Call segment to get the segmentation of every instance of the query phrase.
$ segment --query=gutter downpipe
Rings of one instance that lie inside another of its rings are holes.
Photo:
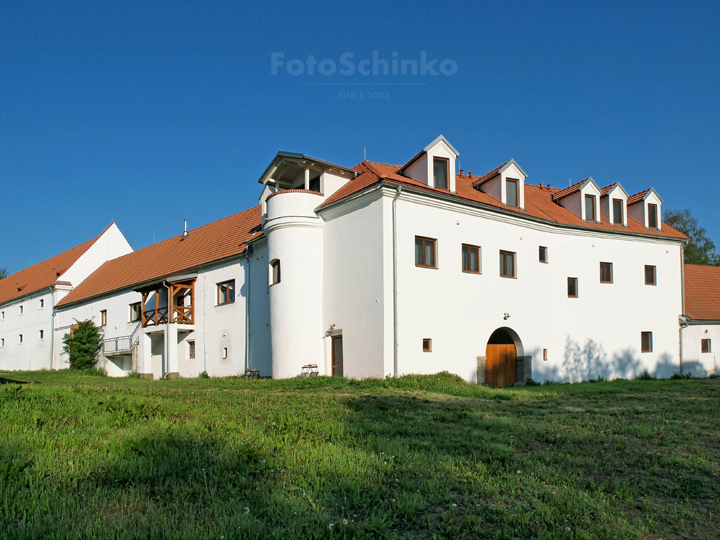
[[[247,270],[247,274],[246,285],[247,289],[246,296],[245,342],[245,372],[246,374],[249,367],[249,358],[250,349],[249,345],[250,331],[250,323],[249,319],[250,313],[250,291],[251,287],[250,272],[249,242],[245,242],[245,251]]]
[[[164,351],[163,372],[160,378],[165,378],[168,376],[169,364],[169,360],[168,356],[169,352],[169,327],[172,315],[172,300],[169,294],[169,286],[164,279],[163,284],[167,290],[166,295],[167,315],[167,319],[166,328],[164,332]]]
[[[679,362],[680,374],[683,374],[684,361],[683,348],[683,329],[689,326],[688,319],[685,313],[685,304],[684,281],[684,249],[687,243],[685,241],[680,248],[681,276],[681,290],[682,310],[682,314],[680,318],[679,335]]]
[[[398,373],[398,318],[397,285],[397,201],[403,189],[403,186],[397,186],[397,192],[393,200],[392,212],[393,226],[393,327],[394,349],[393,377],[397,377]]]

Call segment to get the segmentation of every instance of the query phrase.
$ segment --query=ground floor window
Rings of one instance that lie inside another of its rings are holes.
[[[711,340],[709,339],[702,339],[701,342],[701,349],[702,353],[710,353],[711,351]]]
[[[646,352],[653,352],[653,339],[652,332],[641,332],[641,352],[645,353]]]
[[[196,351],[195,346],[195,341],[188,341],[188,358],[191,359],[195,359],[195,355]]]

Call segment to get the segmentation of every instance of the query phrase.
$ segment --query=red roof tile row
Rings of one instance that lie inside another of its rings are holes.
[[[720,267],[712,266],[706,266],[686,264],[684,268],[685,314],[689,317],[696,320],[709,320],[720,321]]]

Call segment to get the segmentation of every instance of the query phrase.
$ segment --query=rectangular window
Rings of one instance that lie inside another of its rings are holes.
[[[21,345],[24,341],[24,337],[23,334],[21,334],[17,337],[19,337],[19,342]]]
[[[441,189],[448,190],[448,178],[449,160],[444,158],[433,158],[434,176],[434,188]]]
[[[188,358],[191,359],[195,359],[195,341],[188,341]]]
[[[601,262],[600,265],[600,283],[613,283],[613,263]]]
[[[585,195],[585,221],[596,221],[596,197],[593,195]]]
[[[547,361],[548,357],[547,359],[547,349],[543,349],[543,361]]]
[[[130,311],[130,322],[135,322],[141,319],[141,303],[137,302],[129,305]]]
[[[21,316],[24,312],[24,307],[25,306],[21,305],[19,307],[19,313]]]
[[[281,282],[281,271],[280,260],[274,260],[271,264],[271,284],[276,284]]]
[[[315,192],[320,192],[320,177],[316,177],[318,178],[311,179],[309,183],[309,190]]]
[[[656,267],[649,265],[645,265],[645,285],[656,285]]]
[[[228,348],[226,347],[222,349],[222,359],[227,359],[228,357]]]
[[[422,237],[415,237],[415,265],[421,267],[436,268],[436,240]]]
[[[515,253],[512,252],[500,251],[500,276],[505,277],[516,278]]]
[[[514,179],[506,179],[506,194],[507,206],[518,207],[519,205],[519,192],[518,188],[519,184],[518,180]]]
[[[648,228],[656,229],[658,228],[658,224],[657,205],[653,204],[648,204]]]
[[[44,339],[44,330],[40,329],[42,330],[39,330],[39,339],[42,340]]]
[[[5,320],[5,311],[1,311],[3,312],[0,312],[0,320]]]
[[[40,309],[44,308],[44,299],[40,299],[39,302],[39,307]]]
[[[578,298],[578,278],[573,277],[569,277],[567,282],[568,288],[568,297],[573,298]]]
[[[653,352],[653,341],[652,332],[641,332],[641,352],[645,353],[648,352]]]
[[[462,271],[470,273],[480,273],[480,247],[463,244],[462,247]]]
[[[701,352],[704,353],[708,353],[712,352],[711,349],[711,340],[709,339],[702,339],[701,342]]]
[[[217,305],[223,305],[235,302],[235,280],[231,280],[229,281],[217,284]]]
[[[423,348],[423,352],[432,352],[432,339],[430,338],[425,338],[422,340]]]
[[[623,199],[612,199],[613,207],[613,224],[618,225],[623,225]]]
[[[107,325],[107,310],[101,310],[100,312],[101,326],[103,326],[103,327]]]
[[[0,338],[0,347],[4,347],[5,345],[5,340],[4,338]]]
[[[541,246],[539,248],[539,262],[543,263],[547,263],[548,261],[548,252],[547,247]]]

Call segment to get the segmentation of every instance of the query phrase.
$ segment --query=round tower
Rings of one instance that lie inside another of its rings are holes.
[[[304,190],[284,190],[272,194],[266,198],[266,219],[264,229],[267,240],[269,260],[268,271],[273,378],[288,378],[300,375],[303,365],[317,364],[321,375],[325,374],[324,364],[322,315],[323,293],[323,220],[316,215],[314,209],[324,200],[320,193]]]

